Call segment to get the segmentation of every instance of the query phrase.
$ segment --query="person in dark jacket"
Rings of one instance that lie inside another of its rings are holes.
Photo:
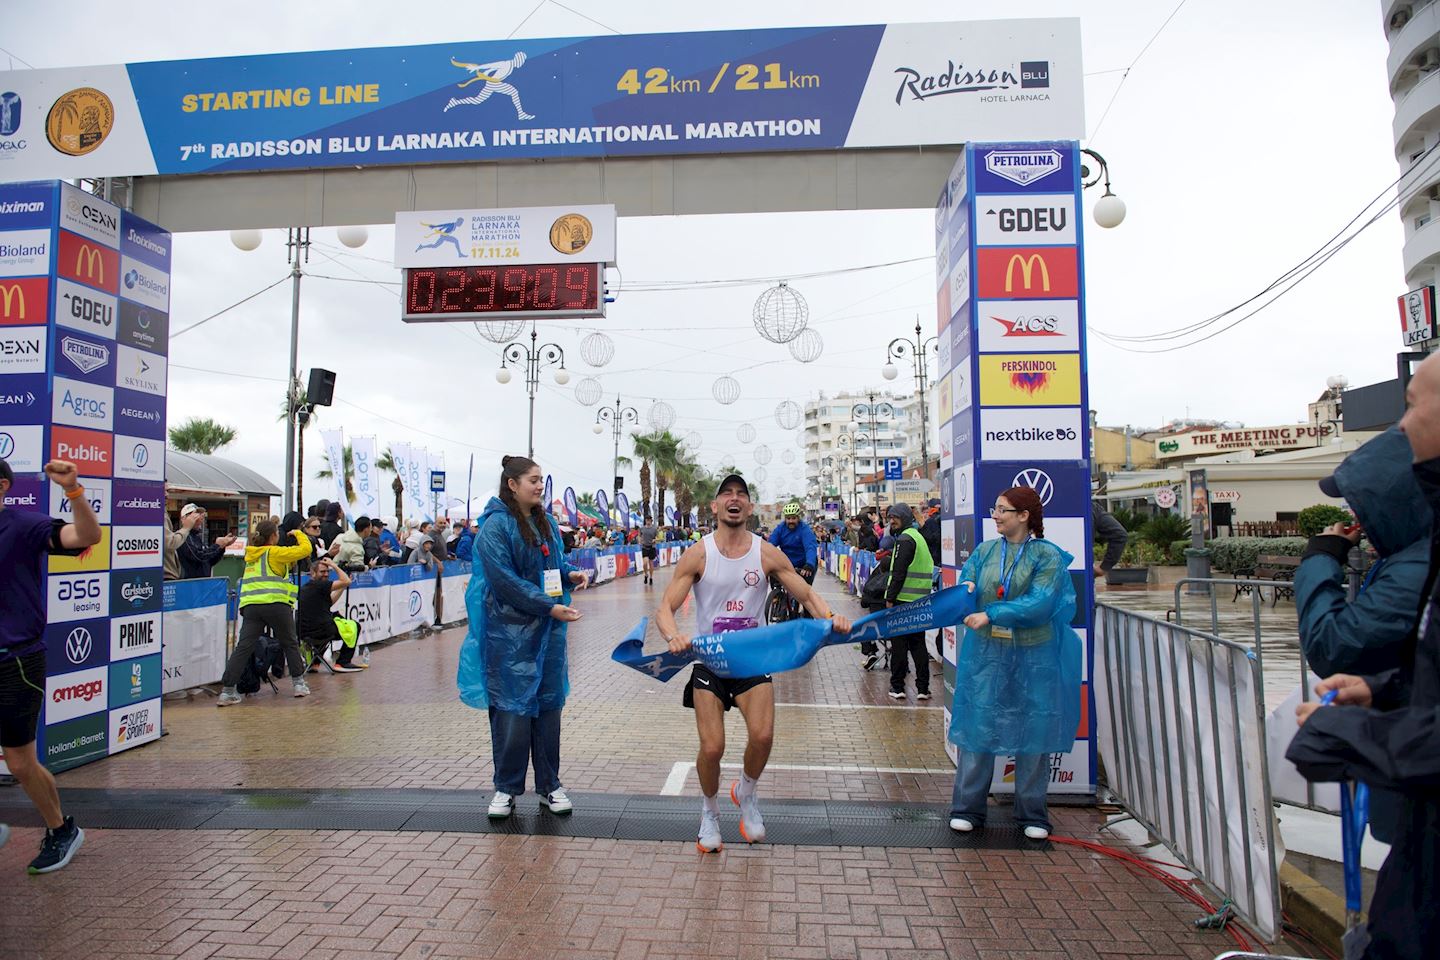
[[[1092,517],[1093,539],[1104,543],[1106,548],[1102,559],[1093,565],[1093,575],[1099,577],[1103,576],[1120,562],[1128,540],[1128,533],[1125,527],[1097,501],[1092,501]]]
[[[1369,910],[1367,960],[1416,960],[1433,956],[1440,927],[1440,758],[1440,554],[1440,525],[1432,525],[1428,545],[1430,562],[1418,627],[1403,640],[1399,668],[1368,676],[1336,674],[1319,683],[1316,694],[1336,693],[1335,707],[1321,709],[1316,702],[1303,703],[1296,709],[1301,728],[1285,754],[1308,780],[1325,782],[1354,780],[1401,794],[1402,808],[1391,850],[1379,872]],[[1407,390],[1408,410],[1399,424],[1412,446],[1415,476],[1433,515],[1440,514],[1440,356],[1433,355],[1419,366]]]
[[[894,543],[885,597],[888,607],[918,599],[930,593],[933,588],[934,563],[927,544],[921,535],[912,510],[907,504],[894,504],[888,510],[890,530]],[[906,699],[905,682],[908,672],[908,658],[915,660],[917,700],[930,700],[930,665],[923,632],[891,638],[891,686],[889,697],[898,700]]]
[[[198,505],[191,503],[185,505],[181,511],[182,524],[189,517],[198,515],[198,520],[194,521],[185,540],[177,547],[182,579],[197,579],[210,577],[214,566],[224,555],[226,549],[237,540],[235,536],[224,536],[211,543],[205,542],[205,525],[206,511]]]
[[[331,502],[326,505],[321,526],[321,538],[327,548],[335,544],[345,528],[343,511],[339,502]]]
[[[855,546],[860,550],[874,552],[878,549],[879,540],[874,531],[870,516],[866,513],[856,516],[858,527]]]
[[[928,500],[925,517],[920,527],[920,532],[931,552],[932,559],[938,564],[941,556],[941,501],[937,498]]]

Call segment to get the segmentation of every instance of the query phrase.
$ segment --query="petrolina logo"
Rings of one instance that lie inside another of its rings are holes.
[[[93,373],[108,364],[110,359],[110,349],[104,345],[81,340],[77,338],[65,336],[61,343],[63,355],[82,373]]]
[[[985,162],[986,168],[990,173],[1021,186],[1027,186],[1063,169],[1063,155],[1057,150],[1041,150],[1037,151],[992,151],[986,155]]]

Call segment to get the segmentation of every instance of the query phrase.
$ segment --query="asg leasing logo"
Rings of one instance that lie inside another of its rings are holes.
[[[108,364],[110,357],[109,349],[104,345],[92,343],[67,336],[61,342],[63,355],[78,369],[85,374],[93,373]]]
[[[493,95],[499,94],[511,100],[519,120],[534,120],[534,115],[526,112],[522,105],[518,89],[506,81],[516,71],[524,66],[527,58],[524,52],[517,52],[511,59],[484,63],[461,62],[451,57],[451,66],[467,71],[471,77],[458,83],[456,88],[463,89],[477,83],[483,84],[475,94],[462,97],[451,97],[442,112],[446,112],[458,106],[482,104]]]
[[[1050,149],[1031,151],[992,151],[987,154],[985,160],[986,169],[993,174],[1021,186],[1027,186],[1063,169],[1063,156],[1059,151]]]
[[[65,654],[72,664],[79,665],[86,661],[91,655],[93,643],[90,631],[84,627],[76,627],[68,633],[65,643]]]
[[[909,66],[898,67],[893,71],[900,79],[895,99],[896,105],[902,105],[906,99],[921,101],[934,97],[952,94],[974,94],[981,95],[1018,88],[1025,89],[1049,87],[1049,61],[1021,61],[1017,70],[1013,64],[1002,67],[969,66],[948,59],[943,68],[926,73]]]
[[[1012,486],[1031,488],[1040,498],[1042,506],[1048,506],[1054,494],[1054,485],[1050,476],[1043,470],[1036,468],[1027,468],[1016,474],[1012,482]]]

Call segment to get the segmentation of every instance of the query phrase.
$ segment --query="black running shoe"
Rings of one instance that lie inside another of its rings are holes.
[[[29,864],[28,872],[33,875],[57,871],[68,865],[83,844],[84,832],[75,825],[73,817],[66,817],[62,826],[57,829],[47,829],[39,855]]]

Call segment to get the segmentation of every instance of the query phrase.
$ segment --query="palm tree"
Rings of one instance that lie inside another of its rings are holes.
[[[696,501],[697,481],[702,471],[701,467],[692,460],[686,459],[678,462],[672,478],[677,510],[681,516],[681,525],[688,525],[690,513]]]
[[[295,486],[295,507],[303,512],[303,489],[304,431],[316,418],[313,407],[308,404],[305,388],[297,386],[294,393],[294,409],[298,427]],[[280,422],[289,422],[291,408],[287,403],[282,402],[280,415],[276,419]]]
[[[191,417],[177,427],[169,428],[169,445],[178,451],[208,455],[213,454],[216,450],[233,442],[236,436],[235,428],[217,422],[209,418]]]
[[[396,522],[397,528],[403,524],[403,499],[404,483],[399,474],[392,451],[388,446],[376,461],[377,469],[389,471],[396,474],[391,486],[395,496]]]
[[[352,444],[346,444],[343,448],[342,459],[343,457],[344,484],[347,503],[353,503],[356,499],[353,485],[354,471],[354,462]],[[326,467],[316,473],[316,479],[333,479],[334,473],[329,461],[328,453],[321,453]]]
[[[631,438],[636,457],[641,463],[639,477],[642,508],[645,523],[650,523],[652,517],[651,504],[651,490],[652,472],[651,463],[658,448],[658,440],[660,432],[649,434],[633,434]]]
[[[661,431],[655,435],[656,442],[652,457],[657,491],[657,515],[662,519],[665,515],[665,493],[672,485],[679,466],[683,459],[680,440],[668,431]]]
[[[579,507],[588,507],[598,511],[598,505],[593,494],[588,493],[581,493],[576,500]]]

